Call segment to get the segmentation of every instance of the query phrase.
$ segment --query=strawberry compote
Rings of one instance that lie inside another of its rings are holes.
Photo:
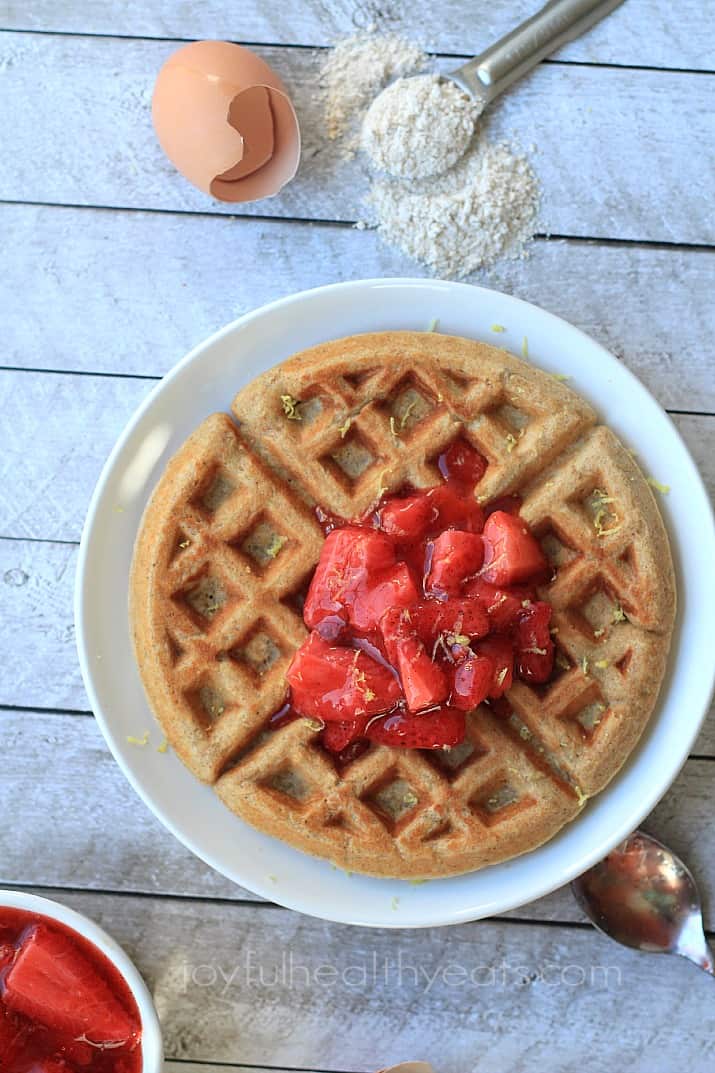
[[[5,1073],[140,1073],[142,1062],[140,1015],[129,987],[112,963],[89,941],[60,923],[27,911],[0,907],[0,1069]]]
[[[351,758],[371,741],[402,747],[429,749],[454,747],[465,739],[465,713],[502,696],[517,676],[530,683],[544,683],[552,675],[554,650],[550,632],[551,606],[537,598],[535,586],[549,575],[542,549],[519,515],[520,500],[513,496],[481,506],[475,494],[488,462],[464,439],[455,441],[437,461],[444,482],[432,488],[385,496],[370,514],[353,523],[321,515],[327,536],[303,609],[304,620],[311,633],[295,655],[288,672],[290,699],[280,718],[302,715],[322,721],[322,745],[342,758]]]

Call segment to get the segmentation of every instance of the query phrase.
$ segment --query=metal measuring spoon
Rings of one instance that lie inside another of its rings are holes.
[[[427,74],[398,79],[376,97],[366,114],[361,132],[361,146],[376,169],[402,179],[424,179],[444,173],[463,157],[472,141],[478,117],[486,106],[545,57],[584,32],[621,4],[624,0],[551,0],[542,9],[478,56],[454,71],[439,77]]]
[[[542,9],[472,60],[444,77],[455,82],[478,102],[483,108],[548,55],[581,35],[620,5],[624,0],[550,0]]]
[[[655,839],[641,831],[636,831],[602,861],[572,882],[571,887],[578,903],[599,930],[621,944],[644,952],[677,954],[690,960],[715,977],[715,958],[704,934],[700,897],[693,875],[674,853]]]

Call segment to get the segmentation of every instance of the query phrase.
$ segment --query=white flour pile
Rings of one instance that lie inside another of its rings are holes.
[[[402,179],[419,179],[441,174],[457,163],[465,153],[474,135],[477,121],[481,110],[475,101],[450,81],[440,79],[435,73],[397,79],[377,96],[365,115],[361,135],[361,145],[376,169]]]
[[[471,137],[479,112],[464,106],[464,95],[452,84],[428,75],[409,79],[403,77],[425,66],[426,58],[416,45],[395,37],[361,35],[338,44],[323,67],[323,82],[326,92],[326,123],[329,138],[344,138],[353,152],[355,126],[364,118],[361,143],[375,168],[404,178],[372,177],[368,202],[381,237],[441,277],[461,277],[492,264],[500,258],[523,255],[525,244],[534,236],[539,198],[539,184],[527,160],[507,145],[489,143],[484,135]],[[403,78],[377,100],[374,107],[368,108],[385,86],[396,78]]]
[[[502,256],[518,256],[534,232],[538,202],[538,184],[528,162],[504,144],[490,144],[482,140],[454,167],[439,177],[409,184],[385,180],[373,182],[369,199],[377,218],[378,229],[385,240],[441,276],[460,277],[492,264]]]
[[[345,135],[381,90],[394,79],[419,70],[427,63],[427,57],[417,45],[396,36],[379,36],[361,34],[341,41],[331,50],[321,72],[321,83],[326,95],[325,117],[328,136],[332,141]]]

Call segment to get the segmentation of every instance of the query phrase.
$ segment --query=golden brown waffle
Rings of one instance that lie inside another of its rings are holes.
[[[177,753],[242,819],[306,852],[329,858],[347,870],[410,878],[452,875],[501,861],[545,842],[616,774],[648,722],[664,672],[675,609],[673,570],[665,531],[649,487],[630,455],[581,398],[561,383],[501,350],[463,339],[428,333],[396,332],[351,337],[315,347],[265,373],[239,392],[232,406],[239,428],[224,414],[208,418],[171,461],[145,513],[134,556],[131,610],[137,658],[150,702]],[[376,746],[341,770],[320,746],[317,725],[303,718],[273,730],[268,721],[284,699],[286,666],[305,635],[300,603],[323,544],[314,505],[348,518],[361,515],[385,492],[410,484],[422,488],[440,482],[435,459],[458,435],[469,439],[490,463],[477,491],[484,500],[516,491],[524,497],[522,512],[557,568],[556,578],[540,594],[553,604],[558,674],[538,690],[517,681],[507,694],[508,710],[497,715],[483,707],[469,715],[465,745],[435,753]]]

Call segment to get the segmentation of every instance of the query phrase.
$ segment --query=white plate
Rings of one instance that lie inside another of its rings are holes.
[[[130,782],[163,824],[194,853],[230,879],[267,898],[303,912],[342,922],[386,927],[429,926],[482,918],[523,904],[561,886],[602,857],[642,821],[675,778],[700,728],[713,688],[711,650],[715,627],[715,535],[711,509],[697,470],[672,423],[642,385],[613,356],[570,324],[513,297],[468,285],[427,280],[383,279],[326,286],[279,301],[237,320],[189,353],[151,393],[124,431],[105,466],[92,499],[81,542],[76,585],[76,619],[79,656],[89,699],[111,750]],[[166,463],[190,432],[212,411],[227,409],[235,392],[249,380],[296,351],[335,337],[379,329],[426,329],[433,318],[439,318],[439,330],[502,345],[519,354],[526,335],[530,359],[545,370],[570,375],[572,385],[594,404],[603,418],[637,454],[646,472],[671,485],[671,493],[660,500],[670,535],[678,579],[679,612],[671,660],[657,708],[628,765],[583,813],[545,846],[515,860],[468,875],[413,886],[406,882],[350,876],[248,827],[225,808],[211,790],[194,779],[173,754],[156,752],[161,736],[145,700],[131,648],[126,611],[129,569],[134,541],[143,508]],[[140,749],[126,741],[153,727],[149,746]],[[494,322],[507,326],[503,335],[489,331]]]

